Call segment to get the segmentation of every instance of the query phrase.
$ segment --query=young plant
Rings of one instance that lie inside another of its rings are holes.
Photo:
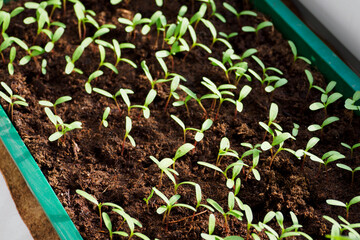
[[[249,69],[249,71],[253,76],[259,80],[262,85],[264,85],[265,82],[268,82],[267,86],[270,82],[277,81],[281,78],[277,76],[269,76],[268,71],[272,71],[278,73],[279,75],[283,75],[283,72],[280,70],[274,67],[266,67],[264,63],[257,57],[254,55],[250,56],[256,61],[261,68],[262,70],[262,77],[259,76],[256,72],[251,69]]]
[[[102,125],[106,128],[108,127],[108,121],[106,120],[110,113],[110,107],[106,107],[106,108],[103,114],[102,119],[99,126],[99,130],[100,130]]]
[[[313,76],[311,72],[309,70],[305,69],[305,73],[308,81],[309,83],[308,91],[307,92],[306,99],[307,99],[311,89],[314,88],[319,88],[313,84],[314,82]]]
[[[74,52],[71,58],[67,55],[65,57],[67,63],[66,65],[65,72],[66,74],[70,74],[74,71],[80,74],[84,74],[83,73],[80,69],[76,68],[75,67],[75,62],[80,58],[84,51],[84,46],[80,45],[79,45]]]
[[[175,155],[172,160],[173,160],[173,168],[175,171],[175,164],[176,160],[187,154],[187,153],[195,148],[195,146],[189,143],[186,143],[184,144],[178,148],[175,154]]]
[[[351,172],[352,174],[351,181],[351,185],[353,185],[354,181],[354,175],[356,171],[360,171],[360,166],[355,168],[356,169],[353,169],[350,167],[344,164],[338,163],[335,165],[340,168]]]
[[[45,34],[49,37],[50,41],[45,46],[45,51],[49,53],[50,52],[51,52],[54,47],[55,43],[60,39],[63,34],[65,30],[64,28],[60,27],[53,33],[50,31],[44,31]]]
[[[223,37],[227,40],[229,40],[231,38],[238,36],[238,33],[236,32],[234,32],[227,34],[223,32],[219,32],[219,35]]]
[[[179,95],[175,92],[179,86],[180,82],[180,80],[179,76],[175,76],[171,82],[170,87],[170,92],[164,108],[164,112],[165,112],[172,96],[176,99],[179,99]]]
[[[123,237],[128,237],[128,234],[126,232],[120,231],[113,231],[112,228],[112,224],[110,218],[107,213],[103,212],[102,215],[103,220],[105,225],[109,232],[109,234],[110,240],[114,239],[113,238],[114,233],[116,235],[125,236]]]
[[[311,124],[313,125],[308,126],[308,131],[312,131],[310,132],[321,130],[321,136],[323,132],[323,128],[328,125],[339,120],[339,118],[334,116],[331,117],[327,117],[329,118],[325,119],[321,125],[315,124]]]
[[[99,50],[100,57],[100,61],[99,65],[97,69],[98,70],[103,66],[107,67],[108,68],[117,74],[118,74],[118,70],[116,68],[113,64],[109,62],[105,62],[106,53],[105,48],[104,46],[99,44],[98,46]]]
[[[125,27],[125,31],[129,33],[133,32],[133,36],[135,40],[136,35],[135,31],[134,31],[137,25],[150,23],[151,21],[150,19],[146,18],[142,18],[142,16],[140,13],[136,13],[133,18],[132,21],[128,19],[119,17],[118,20],[121,24],[128,25]]]
[[[303,159],[301,165],[301,169],[303,170],[305,159],[306,161],[307,154],[311,148],[312,149],[320,140],[320,139],[316,137],[312,137],[308,142],[306,146],[305,150],[303,150],[301,149],[296,151],[295,155],[300,158],[303,156]],[[311,153],[309,157],[314,161],[317,161],[321,163],[322,163],[322,160],[316,157],[314,157]]]
[[[163,205],[158,208],[156,212],[159,214],[163,214],[163,223],[167,222],[166,223],[167,226],[168,224],[168,220],[170,216],[170,211],[171,213],[172,208],[176,207],[180,207],[187,208],[195,212],[196,212],[196,209],[193,207],[187,204],[179,203],[175,203],[180,199],[180,195],[174,195],[169,199],[161,192],[157,189],[154,187],[153,187],[155,194],[159,196],[165,203],[167,205]]]
[[[184,62],[186,58],[192,49],[196,47],[199,47],[205,50],[207,53],[211,54],[212,52],[210,48],[203,44],[197,42],[197,36],[195,31],[192,25],[188,25],[188,29],[193,43],[190,48],[188,52],[186,54],[183,59]]]
[[[136,219],[127,214],[121,207],[121,209],[117,208],[113,208],[112,211],[118,213],[124,220],[124,222],[126,222],[130,230],[130,234],[128,234],[129,238],[127,239],[131,240],[133,236],[135,236],[144,240],[151,240],[147,236],[139,232],[135,232],[135,225],[142,227],[142,224]]]
[[[338,200],[330,199],[326,200],[326,203],[333,206],[337,206],[346,208],[346,219],[348,219],[349,214],[349,210],[351,206],[355,204],[360,202],[360,196],[357,196],[353,198],[348,202],[350,203],[344,203]]]
[[[268,124],[266,124],[263,122],[259,122],[259,125],[265,129],[266,130],[263,139],[264,142],[267,134],[268,133],[272,134],[270,135],[273,136],[274,136],[274,132],[270,127],[273,125],[277,130],[281,131],[283,130],[281,126],[279,124],[275,123],[276,118],[278,114],[278,105],[274,103],[271,103],[269,113],[269,119]]]
[[[74,9],[75,14],[77,18],[78,24],[78,29],[79,39],[85,38],[86,36],[86,28],[85,24],[86,22],[90,22],[91,24],[92,15],[93,17],[96,15],[94,11],[90,10],[86,10],[85,6],[79,1],[76,1],[73,7]],[[90,16],[90,21],[88,20],[88,16]]]
[[[326,152],[322,157],[323,162],[320,162],[319,167],[319,174],[321,169],[322,164],[324,164],[325,168],[326,175],[327,173],[327,165],[332,162],[336,161],[340,159],[344,159],[345,157],[345,156],[336,151],[328,151],[330,152]]]
[[[231,44],[230,44],[228,40],[218,37],[217,36],[217,31],[215,27],[212,23],[211,21],[205,19],[201,19],[201,20],[204,24],[209,30],[211,34],[213,39],[212,40],[212,44],[211,42],[210,48],[214,48],[213,47],[216,42],[220,42],[224,44],[227,48],[231,49],[233,48]]]
[[[13,75],[14,73],[14,68],[13,61],[15,60],[16,54],[16,48],[14,47],[12,47],[10,51],[9,60],[8,67],[8,71],[10,75]]]
[[[116,98],[119,96],[120,96],[120,91],[121,89],[119,90],[113,95],[105,90],[97,88],[95,88],[91,89],[95,92],[107,97],[113,99],[119,111],[119,112],[121,116],[121,112],[122,112]]]
[[[55,141],[61,138],[61,137],[65,137],[63,139],[64,142],[66,135],[66,133],[75,129],[81,129],[82,127],[82,123],[79,121],[75,121],[69,124],[64,123],[62,119],[58,116],[53,114],[53,112],[47,107],[45,107],[45,112],[51,122],[52,122],[56,129],[56,132],[50,135],[48,139],[51,142]]]
[[[224,218],[225,222],[225,226],[226,232],[229,232],[230,231],[228,223],[228,216],[233,216],[237,219],[242,220],[243,213],[238,210],[234,209],[235,205],[235,196],[233,192],[229,192],[228,197],[228,209],[229,209],[226,213],[224,210],[215,200],[209,198],[207,201],[210,205],[220,213],[221,213]]]
[[[195,184],[195,189],[196,205],[196,211],[199,207],[203,207],[211,211],[212,212],[214,212],[214,209],[211,207],[205,204],[203,204],[201,203],[202,199],[202,193],[201,188],[199,184]],[[195,211],[193,217],[193,219],[195,215]]]
[[[344,147],[349,149],[350,151],[350,157],[353,158],[353,153],[354,149],[358,148],[359,146],[360,148],[360,143],[357,143],[352,146],[351,146],[347,144],[342,142],[341,145]]]
[[[251,172],[254,176],[257,181],[260,181],[261,177],[259,172],[256,168],[259,162],[260,152],[262,151],[258,150],[257,151],[253,151],[253,156],[252,165],[247,174],[245,178],[245,180],[246,182],[248,178]]]
[[[28,104],[24,98],[18,95],[14,94],[10,87],[4,82],[1,82],[2,87],[5,89],[8,94],[7,96],[4,92],[0,91],[0,97],[4,99],[5,101],[9,103],[8,112],[11,116],[11,120],[13,120],[13,111],[14,105],[18,105],[27,107],[28,105]]]
[[[347,98],[345,101],[345,108],[351,111],[352,111],[352,114],[350,119],[350,123],[352,122],[353,114],[353,111],[360,111],[360,105],[358,101],[360,100],[360,91],[356,91],[353,95],[353,97],[351,98]]]
[[[54,112],[55,116],[57,114],[56,110],[56,106],[58,105],[69,101],[73,99],[69,96],[63,96],[59,98],[53,103],[49,101],[45,100],[43,100],[39,101],[39,104],[46,107],[51,107],[49,108],[53,107],[54,108]]]
[[[125,146],[125,142],[127,138],[128,138],[132,146],[135,147],[136,145],[135,141],[131,135],[129,135],[130,132],[132,128],[132,121],[130,117],[126,116],[125,127],[125,134],[123,139],[122,146],[121,156],[123,156],[123,154]]]
[[[246,26],[242,27],[242,31],[247,32],[253,32],[257,35],[255,36],[258,37],[258,32],[262,29],[267,27],[271,27],[273,26],[272,22],[268,21],[265,21],[259,24],[255,27],[250,26]]]
[[[315,111],[320,109],[324,109],[325,115],[326,117],[327,115],[327,109],[328,105],[333,103],[342,97],[342,94],[338,93],[334,93],[329,96],[326,94],[322,94],[321,97],[321,102],[316,102],[312,103],[309,107],[310,110]]]
[[[311,64],[311,61],[307,58],[300,56],[298,56],[297,51],[296,45],[290,40],[288,40],[288,45],[289,43],[292,52],[294,56],[293,60],[294,62],[294,63],[299,59],[304,61],[309,64]]]
[[[150,155],[150,159],[158,166],[161,171],[158,187],[161,187],[163,174],[164,172],[169,178],[172,182],[176,182],[175,179],[174,175],[178,175],[178,173],[174,170],[170,168],[169,167],[174,163],[173,159],[169,158],[165,158],[160,161],[158,161],[155,157],[151,156]]]
[[[229,156],[234,157],[238,159],[239,159],[239,157],[238,153],[234,150],[230,149],[230,142],[228,138],[227,137],[223,137],[220,142],[219,152],[218,153],[216,161],[216,166],[219,166],[221,161],[224,156]]]
[[[250,86],[246,85],[240,90],[238,101],[237,99],[235,103],[236,107],[234,115],[235,119],[238,111],[240,114],[243,110],[243,105],[242,100],[247,97],[250,92],[251,92],[252,88]]]
[[[252,16],[256,17],[257,15],[258,14],[252,11],[246,10],[238,12],[237,11],[233,6],[226,2],[223,2],[223,5],[227,10],[235,15],[238,21],[238,22],[240,26],[240,16],[246,15],[248,16]]]
[[[121,50],[124,49],[135,49],[135,45],[134,45],[130,43],[123,43],[119,44],[119,42],[115,39],[112,40],[113,44],[113,48],[112,48],[115,54],[116,60],[114,67],[115,65],[115,69],[119,63],[120,62],[122,61],[129,64],[130,65],[134,68],[137,68],[137,65],[132,61],[126,58],[122,57]]]
[[[154,189],[152,188],[150,193],[148,197],[147,198],[143,198],[144,202],[145,200],[147,210],[149,213],[149,202],[151,198],[152,198],[154,193]]]
[[[205,100],[207,95],[201,96],[203,97],[198,98],[197,95],[188,88],[182,85],[180,85],[180,89],[181,89],[191,98],[195,99],[198,104],[203,111],[204,111],[205,117],[206,119],[207,117],[207,112],[202,103],[201,102],[204,98]],[[185,105],[186,107],[188,106],[186,105]]]
[[[171,117],[174,121],[178,123],[183,130],[184,140],[184,144],[186,141],[186,131],[191,130],[195,131],[197,132],[195,136],[195,140],[196,142],[200,142],[203,138],[204,134],[202,133],[207,130],[211,127],[212,123],[213,123],[211,119],[209,119],[205,120],[203,124],[201,129],[192,128],[190,127],[186,128],[184,123],[183,123],[181,119],[180,119],[174,115],[171,115]]]
[[[154,100],[156,98],[157,94],[156,90],[152,89],[150,89],[149,93],[148,93],[143,106],[143,114],[146,120],[147,119],[150,117],[150,109],[148,107]]]

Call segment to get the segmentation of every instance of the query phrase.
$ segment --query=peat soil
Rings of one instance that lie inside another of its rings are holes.
[[[138,109],[133,109],[130,114],[133,121],[132,135],[137,145],[133,147],[126,141],[123,157],[121,146],[125,131],[126,104],[120,99],[121,115],[112,100],[96,93],[87,94],[83,88],[88,76],[98,68],[99,54],[97,46],[92,43],[75,65],[86,73],[65,75],[65,55],[71,55],[80,42],[77,32],[77,21],[70,2],[64,18],[60,9],[55,11],[54,19],[64,22],[67,26],[64,36],[55,45],[55,50],[38,58],[39,63],[43,57],[48,60],[47,75],[42,75],[33,60],[25,66],[15,65],[15,75],[9,76],[6,65],[2,63],[0,76],[16,93],[24,97],[29,104],[28,108],[15,106],[13,119],[15,126],[69,215],[85,239],[108,239],[106,227],[100,228],[98,213],[95,206],[75,193],[75,189],[81,189],[93,195],[101,202],[113,202],[123,207],[127,213],[141,222],[144,227],[136,229],[153,239],[201,239],[200,234],[207,232],[209,212],[201,210],[192,222],[190,210],[179,208],[172,209],[168,230],[162,222],[162,215],[156,214],[156,209],[165,203],[156,195],[151,199],[148,211],[143,198],[148,196],[152,187],[157,186],[168,198],[174,194],[172,183],[164,176],[162,187],[158,187],[160,171],[148,156],[153,156],[160,160],[166,157],[173,157],[177,149],[183,144],[182,129],[171,119],[170,114],[176,115],[189,127],[200,128],[204,118],[202,111],[193,99],[189,101],[189,115],[184,107],[169,107],[165,113],[164,108],[169,92],[169,83],[155,85],[158,94],[154,102],[150,105],[151,117],[145,120]],[[242,154],[246,149],[239,144],[246,142],[254,144],[263,142],[264,132],[258,121],[267,122],[270,104],[274,102],[280,107],[276,121],[285,131],[292,132],[294,122],[300,125],[297,141],[288,141],[284,146],[295,150],[304,149],[308,140],[315,135],[322,139],[311,152],[319,156],[330,150],[337,150],[347,157],[339,161],[353,167],[359,166],[359,151],[355,150],[354,157],[350,159],[350,152],[339,144],[343,142],[352,145],[360,141],[359,120],[355,115],[351,122],[351,114],[344,109],[342,100],[328,106],[327,116],[339,116],[339,121],[325,128],[323,134],[306,131],[309,125],[322,122],[325,118],[323,111],[310,111],[309,104],[320,100],[320,92],[313,88],[307,97],[308,85],[304,70],[310,69],[314,77],[314,84],[324,88],[326,83],[322,75],[310,66],[300,60],[295,63],[288,43],[275,28],[262,29],[258,35],[241,32],[241,26],[255,26],[268,18],[259,13],[257,17],[240,16],[239,21],[222,7],[218,0],[218,10],[228,21],[225,25],[213,17],[211,19],[219,32],[238,32],[238,36],[229,39],[236,53],[241,54],[249,48],[257,48],[257,55],[266,65],[279,68],[289,83],[268,95],[256,79],[250,82],[242,78],[235,93],[237,97],[242,86],[249,85],[254,89],[243,101],[245,109],[234,118],[235,106],[227,101],[223,104],[219,117],[215,121],[215,111],[211,111],[211,100],[203,100],[204,104],[214,122],[194,151],[177,160],[178,181],[193,181],[201,186],[204,204],[207,198],[212,198],[227,210],[228,191],[223,176],[197,164],[198,160],[215,163],[221,139],[226,136],[230,139],[231,148]],[[298,217],[303,230],[315,239],[324,239],[324,234],[330,232],[330,226],[321,216],[326,215],[336,218],[345,215],[344,209],[327,205],[325,199],[336,199],[346,202],[359,194],[360,177],[356,175],[354,185],[350,185],[351,174],[336,167],[335,163],[330,163],[325,172],[323,166],[319,173],[319,165],[307,159],[301,171],[301,162],[291,154],[280,152],[269,169],[270,152],[262,152],[258,168],[262,181],[256,181],[252,175],[245,182],[246,168],[241,174],[242,186],[238,197],[252,208],[255,222],[261,221],[268,211],[280,211],[284,214],[286,227],[291,221],[289,212],[293,211]],[[114,93],[121,88],[131,89],[136,93],[129,96],[132,104],[142,104],[151,86],[139,64],[145,59],[154,78],[163,77],[163,73],[155,57],[155,52],[162,49],[162,36],[156,45],[156,32],[153,28],[148,36],[143,36],[137,27],[135,36],[131,36],[124,31],[124,26],[118,23],[117,17],[129,17],[140,11],[144,17],[149,17],[157,10],[161,10],[167,18],[168,23],[174,22],[179,8],[191,1],[165,1],[164,7],[157,8],[154,1],[130,0],[113,7],[108,1],[83,0],[86,8],[94,10],[97,14],[95,18],[100,24],[111,23],[118,27],[101,38],[108,41],[114,38],[121,42],[131,42],[136,45],[136,49],[123,50],[122,56],[134,61],[138,66],[137,70],[122,62],[118,65],[119,75],[102,68],[104,75],[92,81],[92,86]],[[174,56],[174,68],[167,62],[170,71],[180,74],[188,80],[184,84],[200,96],[209,92],[200,84],[202,77],[207,77],[218,85],[227,83],[224,72],[219,68],[211,65],[208,59],[209,55],[201,48],[194,48],[185,59],[183,52]],[[47,100],[54,102],[57,98],[66,95],[72,96],[73,100],[57,107],[57,114],[67,123],[77,120],[82,122],[83,128],[68,133],[63,142],[49,142],[48,138],[55,130],[38,101]],[[31,45],[36,34],[36,24],[25,25],[21,22],[26,16],[35,15],[34,10],[27,10],[12,20],[8,35],[19,37]],[[246,236],[246,220],[240,221],[230,217],[230,233],[226,232],[223,219],[219,213],[215,213],[217,220],[215,234],[222,236],[231,235]],[[193,185],[179,186],[180,202],[195,206],[195,193]],[[212,37],[203,24],[199,23],[196,31],[199,42],[210,46]],[[350,208],[349,222],[360,222],[360,207],[355,205]],[[108,128],[99,127],[103,112],[107,105],[111,107]],[[221,59],[225,46],[218,42],[213,47],[212,57]],[[120,216],[110,213],[114,228],[118,228],[122,221]],[[261,69],[252,58],[246,59],[250,68],[260,73]],[[235,158],[223,158],[220,168],[225,169]],[[46,42],[43,35],[35,40],[36,44],[44,46]],[[238,9],[244,9],[240,1],[228,0]],[[194,143],[194,134],[190,131],[187,135],[187,142]],[[21,0],[4,7],[10,9],[22,4]],[[113,54],[107,52],[106,61],[115,62]],[[193,13],[191,3],[186,17],[191,17]],[[87,24],[89,36],[94,33],[94,29]],[[19,49],[17,60],[26,54]],[[2,104],[6,110],[9,104],[1,100]],[[251,159],[245,158],[245,163],[252,165]],[[199,9],[199,3],[195,1],[194,9]],[[181,100],[186,96],[179,89]],[[9,55],[8,50],[4,50],[5,58]],[[121,229],[128,231],[124,224]]]

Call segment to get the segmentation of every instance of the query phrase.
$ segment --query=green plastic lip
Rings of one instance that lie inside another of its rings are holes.
[[[3,108],[0,105],[0,137],[5,146],[22,174],[28,186],[42,207],[59,236],[63,240],[80,240],[82,238],[52,189],[38,166],[6,114]]]
[[[354,92],[360,90],[360,78],[332,51],[290,10],[279,0],[252,0],[253,3],[256,9],[271,17],[271,19],[278,30],[282,32],[284,36],[294,42],[302,56],[309,58],[312,62],[325,77],[329,81],[335,80],[337,83],[336,89],[346,97],[352,97]]]
[[[309,29],[279,0],[253,0],[255,7],[267,15],[271,17],[278,30],[280,30],[287,38],[292,40],[297,46],[300,54],[309,58],[328,79],[337,81],[337,89],[347,97],[351,97],[354,91],[360,90],[360,79]],[[28,150],[8,118],[2,107],[0,107],[0,137],[17,165],[29,187],[39,202],[61,239],[66,240],[80,240],[82,238],[50,186]]]

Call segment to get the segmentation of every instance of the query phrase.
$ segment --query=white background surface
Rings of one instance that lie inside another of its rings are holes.
[[[336,36],[339,41],[360,61],[360,16],[359,12],[360,8],[360,0],[296,0],[303,4],[334,36]]]
[[[22,220],[18,212],[8,189],[4,177],[0,171],[0,240],[33,240],[33,239],[28,229]]]

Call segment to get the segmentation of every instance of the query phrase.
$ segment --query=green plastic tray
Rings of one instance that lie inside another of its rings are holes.
[[[347,97],[352,96],[353,92],[360,89],[360,78],[353,72],[307,27],[279,0],[253,0],[252,2],[258,10],[269,16],[274,23],[277,29],[281,31],[285,37],[292,40],[297,46],[300,54],[312,60],[313,65],[321,71],[328,80],[334,80],[338,83],[336,89]],[[2,107],[0,107],[0,137],[22,174],[29,187],[39,202],[61,239],[66,240],[80,240],[82,238],[71,220],[42,173],[30,153],[13,126]]]

